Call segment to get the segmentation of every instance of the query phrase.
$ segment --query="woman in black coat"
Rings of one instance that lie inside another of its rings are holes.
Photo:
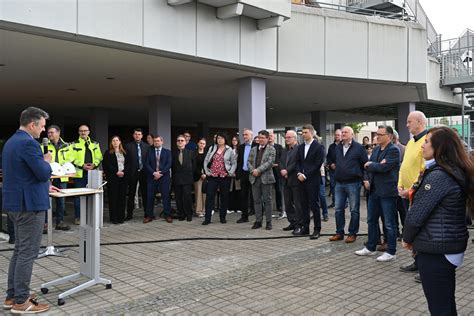
[[[124,222],[125,213],[126,197],[128,182],[130,171],[130,159],[123,147],[120,138],[117,136],[113,136],[109,145],[109,149],[104,152],[102,165],[108,182],[107,187],[109,206],[110,221],[114,224],[120,224]]]
[[[456,315],[455,290],[455,276],[456,270],[462,263],[469,236],[466,223],[466,207],[468,203],[472,211],[474,199],[474,164],[470,161],[465,152],[459,137],[452,129],[443,126],[430,129],[422,146],[423,156],[425,160],[425,171],[418,181],[410,191],[409,195],[411,204],[405,220],[403,235],[403,247],[416,251],[418,260],[418,267],[425,295],[427,299],[429,310],[432,315]]]

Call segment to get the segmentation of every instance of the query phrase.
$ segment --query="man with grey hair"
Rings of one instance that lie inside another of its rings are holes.
[[[252,141],[253,141],[253,131],[244,127],[242,137],[244,142],[238,146],[237,153],[237,161],[236,178],[240,181],[241,189],[240,193],[241,199],[241,218],[237,220],[237,223],[244,223],[249,221],[249,199],[250,201],[250,208],[253,209],[253,203],[251,185],[249,178],[248,160],[251,150],[254,145]]]
[[[346,126],[342,129],[342,142],[336,147],[336,161],[335,178],[336,184],[335,191],[336,203],[335,207],[336,229],[336,234],[328,239],[331,241],[336,241],[344,239],[345,219],[345,206],[346,200],[349,200],[351,218],[348,230],[348,235],[345,241],[347,243],[351,243],[355,241],[359,229],[360,215],[360,190],[364,173],[364,164],[368,161],[368,157],[365,148],[359,143],[354,140],[354,133],[352,127]]]
[[[393,130],[393,139],[392,141],[395,146],[399,149],[400,153],[400,159],[402,163],[404,155],[405,151],[405,147],[407,147],[401,143],[400,143],[399,139],[399,135],[397,131],[395,130]]]
[[[46,120],[50,116],[44,111],[35,107],[29,107],[21,113],[19,130],[6,142],[3,151],[2,161],[3,173],[3,204],[2,209],[6,211],[14,225],[15,239],[15,247],[10,262],[8,273],[7,295],[4,305],[4,309],[11,309],[11,313],[36,313],[43,312],[49,309],[48,304],[41,304],[37,303],[35,294],[30,294],[30,285],[34,260],[37,258],[41,242],[45,213],[50,207],[48,192],[50,190],[58,191],[57,188],[50,187],[50,178],[52,171],[49,163],[52,158],[48,151],[44,156],[40,145],[36,140],[45,129]]]
[[[297,222],[296,214],[301,214],[300,205],[299,192],[300,192],[296,169],[296,155],[298,146],[297,133],[293,130],[288,130],[285,135],[285,142],[287,146],[282,152],[279,167],[284,186],[284,199],[287,218],[289,225],[282,230],[287,231],[291,231],[296,228]]]

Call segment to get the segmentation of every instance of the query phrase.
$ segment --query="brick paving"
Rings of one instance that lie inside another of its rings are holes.
[[[228,214],[228,224],[220,224],[217,215],[210,226],[201,226],[202,219],[194,218],[192,222],[174,221],[171,225],[160,219],[143,225],[139,218],[143,213],[138,212],[133,220],[122,225],[113,225],[106,223],[101,232],[102,243],[137,242],[123,245],[104,245],[101,249],[101,276],[112,280],[113,288],[108,291],[100,284],[66,298],[64,306],[57,306],[57,295],[73,286],[76,282],[50,288],[47,295],[40,294],[40,284],[78,271],[77,248],[70,248],[65,252],[69,257],[46,257],[35,262],[31,287],[40,295],[40,300],[52,304],[48,315],[249,315],[257,314],[280,315],[424,315],[428,313],[421,286],[413,281],[414,274],[399,273],[398,267],[411,261],[409,253],[399,247],[396,260],[388,263],[377,263],[374,257],[357,257],[353,252],[362,248],[366,237],[361,235],[354,244],[328,241],[328,235],[315,241],[304,238],[292,238],[245,240],[232,240],[250,238],[283,237],[292,235],[280,229],[287,225],[286,220],[273,220],[273,231],[249,229],[253,223],[235,224],[239,214]],[[464,264],[457,272],[457,302],[459,315],[474,315],[474,244],[469,243]],[[11,245],[0,243],[0,289],[5,292],[8,263],[11,255]],[[59,245],[77,244],[78,240],[76,225],[70,232],[54,232],[54,244]],[[323,222],[323,234],[330,235],[335,229],[334,209],[330,209],[330,222]],[[361,203],[361,233],[366,233],[364,199]],[[218,240],[214,238],[230,238],[231,240]]]

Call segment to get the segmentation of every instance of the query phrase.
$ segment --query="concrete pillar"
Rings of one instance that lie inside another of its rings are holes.
[[[92,108],[92,114],[90,122],[90,131],[91,131],[90,135],[91,139],[99,143],[100,144],[100,148],[102,152],[108,148],[109,142],[108,128],[109,126],[109,119],[108,110],[104,108]]]
[[[311,113],[311,124],[314,126],[317,133],[321,138],[322,136],[323,142],[321,143],[325,144],[327,136],[326,126],[327,124],[327,112],[325,111],[314,111],[312,112]]]
[[[243,141],[242,137],[244,128],[248,128],[254,131],[254,136],[261,130],[266,129],[266,84],[265,79],[252,77],[244,78],[239,80],[238,104],[239,126],[239,130],[240,140]]]
[[[164,143],[165,148],[171,149],[172,140],[171,139],[171,98],[167,96],[149,96],[149,132],[155,135],[159,135],[163,137]]]
[[[398,113],[396,121],[396,129],[399,134],[399,138],[401,143],[405,144],[409,141],[410,137],[410,134],[406,126],[406,120],[410,112],[412,112],[416,110],[416,104],[413,102],[409,102],[407,103],[397,104],[397,109]]]

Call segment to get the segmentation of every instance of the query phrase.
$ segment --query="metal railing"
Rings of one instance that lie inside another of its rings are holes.
[[[442,84],[447,79],[460,79],[473,76],[474,74],[473,68],[474,42],[474,31],[467,29],[462,36],[454,39],[442,40],[440,35],[437,40],[430,48],[428,52],[430,56],[437,58],[440,62],[440,78]]]
[[[362,15],[371,16],[377,16],[392,19],[396,19],[408,21],[415,21],[415,16],[408,14],[404,11],[398,13],[394,12],[373,9],[357,8],[357,9],[352,6],[328,3],[317,1],[319,2],[309,2],[311,3],[306,2],[305,5],[311,7],[316,7],[320,8],[346,12],[351,13]],[[368,1],[366,0],[352,0],[355,1]]]

